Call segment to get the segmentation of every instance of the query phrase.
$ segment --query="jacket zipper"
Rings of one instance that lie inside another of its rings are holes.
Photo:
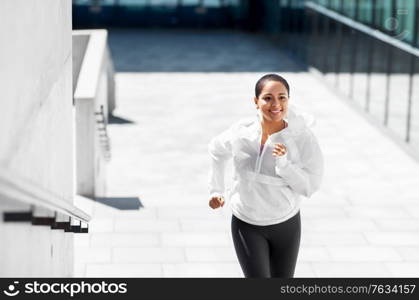
[[[261,136],[259,144],[259,148],[258,153],[259,154],[257,158],[255,171],[256,173],[260,173],[262,158],[266,150],[267,146],[268,145],[270,140],[270,136],[268,136],[268,138],[266,140],[261,153],[260,152],[260,145],[261,145],[262,135]]]

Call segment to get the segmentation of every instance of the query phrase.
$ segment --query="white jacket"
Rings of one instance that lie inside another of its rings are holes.
[[[264,226],[283,222],[298,213],[302,197],[309,197],[318,190],[322,180],[324,163],[322,152],[315,136],[309,128],[315,125],[314,117],[303,112],[294,105],[289,104],[287,117],[288,127],[269,136],[260,155],[261,133],[260,116],[249,119],[241,120],[211,140],[209,144],[209,152],[212,159],[209,175],[209,187],[210,197],[221,196],[230,201],[230,206],[234,215],[240,219],[251,224]],[[234,178],[230,190],[226,193],[225,189],[224,176],[226,163],[231,157],[233,161]],[[272,155],[273,148],[275,143],[280,143],[286,145],[287,151],[285,155],[278,157]]]

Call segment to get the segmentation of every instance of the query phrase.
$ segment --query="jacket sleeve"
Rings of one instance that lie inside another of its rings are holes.
[[[208,146],[208,150],[211,158],[209,174],[208,175],[208,186],[210,197],[220,196],[224,196],[225,188],[224,176],[226,164],[228,160],[232,157],[232,148],[231,144],[233,127],[232,125],[231,127],[212,139]]]
[[[303,143],[301,154],[301,165],[298,165],[289,160],[287,154],[276,158],[276,162],[275,171],[277,175],[283,178],[294,191],[306,197],[310,197],[315,192],[319,189],[323,177],[324,169],[324,160],[323,155],[317,140],[313,133],[309,130],[308,136]]]

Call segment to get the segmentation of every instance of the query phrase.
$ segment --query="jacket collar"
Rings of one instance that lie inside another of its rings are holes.
[[[288,125],[288,126],[280,131],[276,132],[271,135],[272,137],[278,135],[285,137],[292,136],[294,137],[299,135],[305,131],[310,127],[314,127],[316,122],[315,118],[312,115],[305,112],[299,107],[294,104],[289,104],[287,116],[284,118]],[[259,135],[261,134],[261,120],[262,116],[258,113],[253,122],[252,127],[253,131]]]

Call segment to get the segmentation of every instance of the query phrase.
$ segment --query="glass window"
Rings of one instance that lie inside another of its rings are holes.
[[[302,8],[304,5],[304,1],[300,0],[291,0],[291,7],[296,8]]]
[[[148,5],[149,1],[150,0],[119,0],[119,4],[122,6],[143,6]]]
[[[239,6],[240,4],[240,0],[228,0],[230,1],[225,1],[226,5],[235,6]]]
[[[415,22],[418,24],[416,24],[417,26],[414,34],[416,34],[416,38],[414,35],[414,38],[413,36],[414,40],[416,39],[416,47],[419,47],[419,22]],[[415,17],[415,18],[419,18],[419,15],[418,15],[416,16]],[[418,10],[417,8],[416,13]]]
[[[289,7],[290,3],[290,0],[280,0],[280,6],[283,7]]]
[[[331,6],[330,8],[336,11],[340,12],[341,10],[341,1],[339,0],[330,0],[330,4]]]
[[[204,6],[209,7],[220,7],[221,5],[221,0],[204,0]]]
[[[200,0],[182,0],[181,5],[187,5],[189,6],[196,5],[200,4]]]
[[[323,6],[328,7],[328,0],[318,0],[318,4]]]
[[[118,1],[116,0],[102,0],[98,2],[100,3],[100,4],[104,6],[112,6],[116,4],[114,3]]]
[[[358,15],[358,20],[363,23],[367,24],[371,24],[372,20],[372,1],[370,0],[359,0]]]
[[[374,23],[371,25],[375,28],[379,28],[380,27],[379,25],[381,22],[380,9],[380,5],[379,1],[375,1],[375,5],[373,7],[373,15]]]
[[[347,0],[343,2],[343,6],[342,9],[343,14],[351,18],[354,18],[355,16],[355,14],[356,0]]]
[[[414,27],[415,17],[415,1],[407,0],[399,0],[395,3],[397,4],[396,11],[396,18],[397,22],[395,25],[396,29],[395,34],[398,39],[409,43],[413,42]]]
[[[384,26],[382,26],[383,22],[383,5],[382,1],[376,1],[375,7],[376,5],[375,12],[375,28],[380,29]]]
[[[385,32],[387,32],[391,31],[394,27],[394,23],[392,17],[392,0],[380,0],[382,1],[377,1],[377,7],[379,10],[379,14],[380,18],[379,23],[379,28]]]
[[[90,0],[73,0],[72,4],[73,3],[75,5],[90,5]]]
[[[128,5],[132,5],[145,4],[146,0],[73,0],[73,4],[78,5],[88,5],[88,6],[92,5],[109,6],[113,6],[117,4],[124,4],[128,3]]]
[[[150,5],[163,6],[175,6],[177,4],[177,0],[150,0]]]

